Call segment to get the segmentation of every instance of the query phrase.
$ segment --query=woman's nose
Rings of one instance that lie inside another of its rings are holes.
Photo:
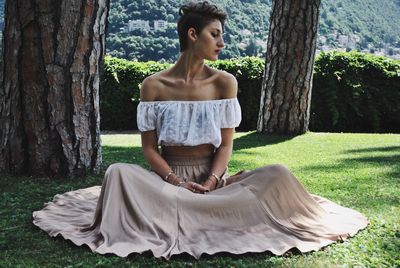
[[[221,38],[218,43],[218,45],[221,49],[222,48],[225,46],[223,38],[221,36]]]

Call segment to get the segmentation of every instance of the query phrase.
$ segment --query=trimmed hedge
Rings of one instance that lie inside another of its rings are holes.
[[[128,130],[137,129],[136,122],[136,110],[139,102],[140,88],[140,83],[148,76],[163,69],[167,68],[168,64],[162,64],[155,62],[135,62],[106,56],[101,80],[100,95],[100,126],[101,130]]]
[[[355,52],[346,53],[334,52],[320,54],[315,61],[310,122],[310,130],[314,131],[371,132],[400,132],[400,62],[386,58]],[[140,84],[145,77],[170,66],[169,64],[162,64],[155,62],[132,62],[107,56],[105,60],[100,97],[101,130],[128,130],[137,129],[136,122],[136,108],[139,101],[139,90]],[[242,122],[238,129],[244,131],[256,129],[258,116],[260,93],[264,64],[264,59],[252,57],[245,57],[240,59],[222,60],[206,63],[210,66],[231,73],[238,79],[238,98],[242,108]]]
[[[310,130],[317,131],[356,132],[400,132],[400,62],[388,58],[357,52],[332,52],[330,53],[321,53],[317,59],[314,69],[313,89],[311,107]]]

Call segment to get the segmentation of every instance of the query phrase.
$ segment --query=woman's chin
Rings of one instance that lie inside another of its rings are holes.
[[[215,56],[207,57],[206,60],[213,61],[219,60],[218,59],[218,55]]]

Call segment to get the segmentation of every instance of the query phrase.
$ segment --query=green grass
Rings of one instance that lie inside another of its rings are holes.
[[[56,194],[84,187],[101,184],[102,176],[90,176],[84,179],[53,179],[0,175],[0,267],[107,267],[400,267],[400,135],[380,134],[354,134],[308,133],[304,135],[293,137],[263,135],[251,133],[236,133],[234,151],[230,165],[231,172],[253,168],[274,163],[282,163],[287,165],[310,192],[326,197],[342,205],[356,209],[368,217],[371,223],[369,227],[347,241],[329,246],[321,251],[304,254],[290,253],[283,256],[274,256],[268,253],[248,254],[236,256],[228,254],[218,254],[214,256],[204,256],[198,261],[186,255],[173,257],[171,261],[156,259],[149,254],[132,254],[127,258],[122,258],[112,255],[101,255],[92,253],[88,247],[79,247],[61,238],[52,238],[32,224],[32,211],[38,210]],[[103,171],[110,164],[116,162],[127,162],[146,165],[141,153],[139,134],[132,135],[102,135],[103,149]]]

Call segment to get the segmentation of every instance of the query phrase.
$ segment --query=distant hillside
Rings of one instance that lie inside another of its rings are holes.
[[[400,47],[400,0],[322,0],[320,15],[320,27],[318,43],[318,50],[328,50],[336,48],[343,50],[355,49],[368,52],[375,52],[383,54],[394,53],[396,47]],[[122,58],[142,60],[152,59],[157,60],[164,59],[168,61],[174,60],[178,52],[178,45],[176,31],[176,21],[178,17],[177,11],[181,1],[167,0],[139,0],[135,1],[119,0],[114,0],[111,7],[109,31],[107,50],[109,54]],[[229,16],[224,35],[227,46],[220,58],[228,58],[249,55],[261,55],[265,50],[269,24],[269,18],[272,0],[221,0],[217,2],[228,12]],[[155,20],[165,20],[168,22],[166,31],[140,30],[127,31],[129,20],[147,20],[151,29]]]
[[[320,15],[320,26],[318,44],[318,50],[327,50],[334,49],[347,50],[356,49],[362,51],[387,55],[400,55],[400,0],[322,0]],[[183,1],[171,0],[111,0],[107,41],[107,53],[120,58],[143,60],[160,60],[171,61],[175,59],[179,48],[176,31],[176,22],[178,18],[178,8]],[[226,10],[229,15],[229,19],[226,26],[224,37],[227,45],[220,58],[228,58],[249,55],[255,55],[262,56],[265,50],[269,24],[269,16],[271,9],[271,0],[220,0],[216,2]],[[145,20],[151,28],[145,29],[128,29],[129,20]],[[154,30],[154,20],[166,20],[166,28],[158,31]],[[0,0],[0,19],[2,27],[4,0]]]

